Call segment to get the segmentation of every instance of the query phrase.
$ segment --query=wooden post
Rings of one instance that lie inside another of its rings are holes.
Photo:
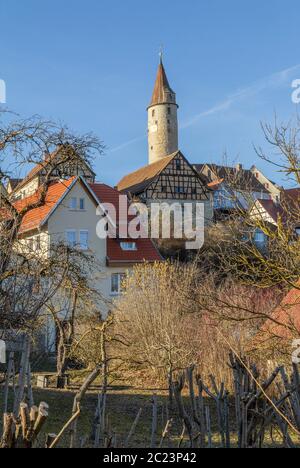
[[[152,398],[152,426],[151,437],[150,448],[155,448],[156,446],[157,433],[158,413],[158,398],[156,394],[154,394]]]

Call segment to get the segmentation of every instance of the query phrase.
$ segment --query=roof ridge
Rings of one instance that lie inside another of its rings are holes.
[[[127,188],[132,187],[141,183],[151,179],[159,175],[165,168],[179,153],[182,154],[179,150],[151,164],[142,167],[126,175],[121,179],[117,185],[117,190],[122,191]],[[142,174],[145,176],[138,178],[135,181],[134,178]],[[128,183],[131,178],[132,182]],[[124,185],[126,181],[127,181],[127,185]]]

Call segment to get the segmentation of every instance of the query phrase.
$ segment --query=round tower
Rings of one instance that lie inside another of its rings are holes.
[[[151,102],[148,108],[148,136],[149,158],[149,164],[156,162],[169,155],[178,151],[178,106],[176,102],[176,94],[170,87],[161,58],[156,79],[154,90]]]

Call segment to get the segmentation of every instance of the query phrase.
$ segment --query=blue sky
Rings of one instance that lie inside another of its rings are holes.
[[[94,131],[107,145],[106,153],[96,167],[99,180],[113,185],[125,174],[147,163],[147,143],[146,139],[147,119],[146,109],[153,89],[160,45],[164,45],[164,61],[171,86],[175,89],[180,107],[180,148],[191,162],[222,162],[224,151],[228,156],[228,162],[241,162],[248,166],[256,163],[275,179],[280,179],[270,167],[258,160],[252,144],[263,144],[260,121],[273,122],[275,111],[281,120],[290,119],[297,111],[297,106],[291,102],[291,82],[300,77],[299,34],[300,0],[245,1],[235,0],[150,0],[84,0],[43,0],[0,0],[0,78],[7,82],[7,106],[25,117],[36,114],[64,122],[77,132]]]

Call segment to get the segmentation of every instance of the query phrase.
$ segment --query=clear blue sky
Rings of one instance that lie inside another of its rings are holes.
[[[7,83],[7,106],[23,116],[35,114],[62,121],[78,132],[92,131],[101,137],[108,149],[96,168],[99,180],[114,184],[125,174],[147,163],[147,148],[146,135],[147,121],[146,108],[151,96],[158,63],[159,46],[163,43],[165,51],[165,65],[171,86],[175,89],[180,107],[180,147],[191,162],[222,162],[222,154],[226,150],[230,161],[239,161],[249,166],[256,162],[274,178],[278,178],[271,170],[257,160],[252,145],[262,143],[260,121],[272,121],[275,110],[281,119],[290,118],[298,109],[291,101],[291,81],[300,77],[299,34],[300,0],[247,0],[159,0],[62,0],[0,0],[0,77]]]

